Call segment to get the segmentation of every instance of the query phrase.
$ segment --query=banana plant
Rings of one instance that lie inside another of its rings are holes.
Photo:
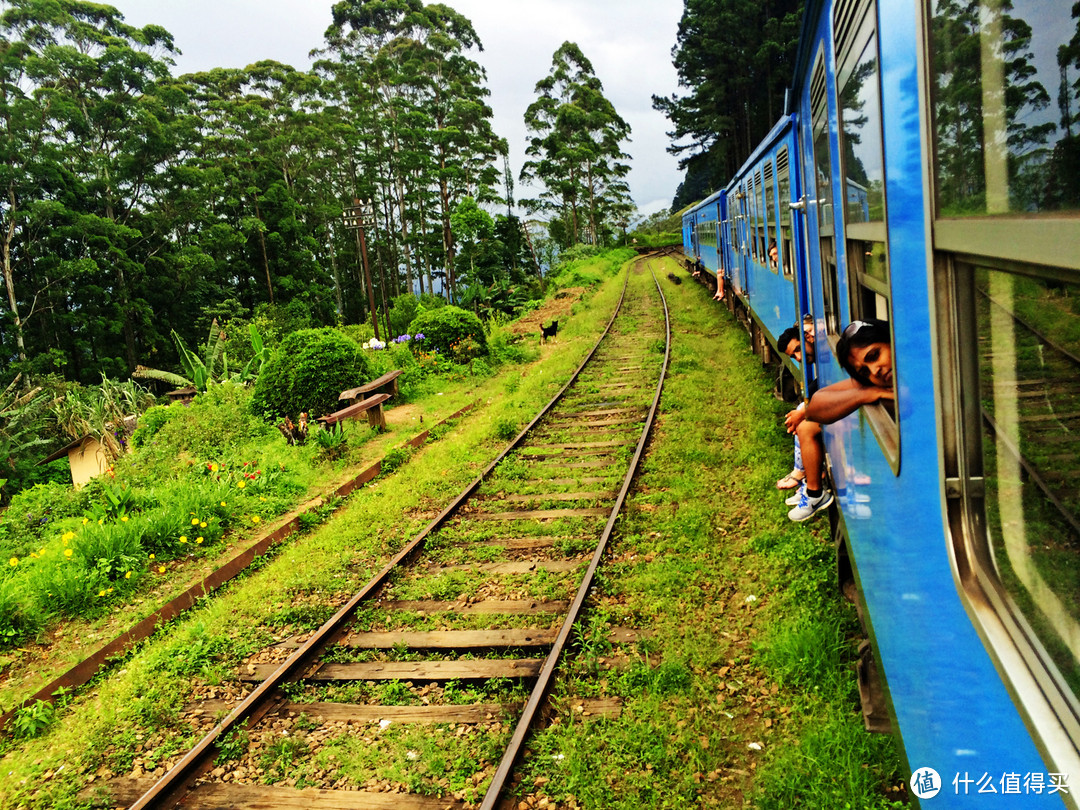
[[[243,368],[230,375],[225,345],[226,339],[225,332],[215,319],[211,324],[205,357],[201,357],[187,347],[182,338],[173,330],[171,334],[179,352],[182,374],[139,366],[131,376],[146,379],[154,379],[180,387],[193,387],[202,393],[210,384],[228,381],[244,384],[258,375],[270,355],[270,349],[264,345],[261,335],[254,324],[249,324],[249,334],[254,355]],[[216,372],[220,360],[221,370]]]

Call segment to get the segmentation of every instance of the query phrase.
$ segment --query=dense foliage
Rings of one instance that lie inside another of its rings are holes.
[[[675,142],[668,151],[681,157],[681,164],[688,172],[673,201],[673,211],[722,187],[784,112],[783,99],[792,77],[804,0],[686,0],[674,52],[674,63],[687,94],[653,98],[654,106],[671,120]]]
[[[338,330],[325,328],[302,330],[287,337],[267,363],[255,384],[253,407],[258,411],[274,416],[288,416],[296,420],[300,412],[307,412],[313,418],[338,410],[338,397],[341,391],[363,384],[369,377],[369,362],[361,346]]]
[[[410,326],[410,330],[414,335],[422,333],[424,347],[460,359],[468,359],[488,354],[487,341],[483,325],[475,314],[453,306],[447,306],[441,308],[424,312],[417,316]]]
[[[602,83],[594,74],[592,65],[575,43],[565,42],[554,54],[550,73],[536,84],[537,100],[526,109],[525,120],[528,130],[533,133],[526,151],[531,159],[525,163],[520,176],[523,181],[539,181],[545,189],[538,199],[522,201],[529,209],[554,215],[551,225],[552,236],[565,247],[579,243],[602,244],[607,241],[604,229],[616,225],[625,226],[632,207],[624,178],[629,170],[621,144],[629,138],[630,128],[603,94]]]
[[[514,302],[537,297],[546,236],[514,217],[506,141],[494,133],[479,39],[470,21],[446,5],[410,0],[339,0],[310,72],[271,61],[177,76],[170,69],[178,44],[161,26],[134,27],[111,6],[75,0],[9,0],[0,10],[0,195],[0,266],[5,294],[0,315],[0,374],[22,370],[35,378],[49,371],[91,385],[105,375],[123,380],[140,365],[170,371],[178,369],[184,345],[200,356],[213,320],[246,345],[246,324],[254,321],[269,347],[293,329],[365,322],[384,340],[398,336],[388,314],[391,299],[436,293],[458,303],[466,289],[514,288]],[[607,232],[597,208],[590,229]],[[488,305],[480,293],[473,296],[478,312]]]

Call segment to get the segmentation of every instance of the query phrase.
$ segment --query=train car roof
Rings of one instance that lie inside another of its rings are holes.
[[[702,207],[714,202],[727,193],[727,186],[713,193],[704,199],[696,203],[684,210],[683,216],[685,217],[693,214]]]

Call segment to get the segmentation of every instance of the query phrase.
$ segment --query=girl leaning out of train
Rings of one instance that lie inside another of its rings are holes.
[[[813,394],[807,406],[806,417],[819,423],[829,424],[837,421],[856,411],[861,406],[884,401],[887,406],[895,399],[893,383],[893,369],[889,327],[887,322],[878,320],[857,321],[850,323],[844,330],[837,344],[837,355],[841,365],[851,378],[820,389]]]

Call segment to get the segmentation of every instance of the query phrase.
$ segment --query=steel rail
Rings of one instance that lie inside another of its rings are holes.
[[[622,486],[613,505],[599,542],[550,652],[547,657],[506,750],[480,806],[480,810],[496,810],[503,792],[523,749],[525,742],[550,689],[558,663],[569,641],[572,630],[581,614],[595,576],[634,479],[658,410],[670,359],[671,341],[671,325],[666,299],[650,265],[649,269],[663,306],[665,322],[665,354],[652,403]]]
[[[473,482],[466,487],[450,504],[404,547],[365,585],[264,681],[211,730],[128,809],[133,810],[168,807],[176,803],[205,767],[214,747],[221,738],[244,722],[256,723],[281,701],[280,687],[289,680],[303,677],[302,672],[312,665],[317,654],[336,638],[353,612],[385,584],[394,570],[421,550],[429,536],[444,524],[476,491],[484,481],[511,452],[519,447],[538,422],[549,413],[581,375],[610,331],[624,304],[629,277],[628,269],[619,300],[601,335],[566,383],[518,435]]]

